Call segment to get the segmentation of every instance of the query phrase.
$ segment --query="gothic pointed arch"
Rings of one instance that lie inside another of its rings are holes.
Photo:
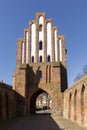
[[[30,99],[30,113],[32,114],[36,112],[36,103],[37,97],[41,94],[45,93],[45,94],[49,95],[47,92],[42,89],[39,89],[33,93]]]
[[[72,95],[70,91],[69,97],[69,101],[68,112],[68,118],[71,118],[71,107],[72,109],[71,105],[72,99]]]

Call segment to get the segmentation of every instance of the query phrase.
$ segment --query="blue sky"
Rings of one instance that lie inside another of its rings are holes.
[[[61,34],[65,35],[66,44],[67,50],[67,61],[68,79],[68,83],[70,87],[72,85],[74,80],[78,73],[82,72],[82,70],[83,66],[87,64],[87,59],[86,55],[87,51],[87,39],[86,41],[87,35],[87,0],[38,0],[11,0],[0,0],[0,80],[8,84],[12,84],[12,77],[14,70],[15,72],[16,64],[16,52],[17,40],[18,38],[22,38],[24,35],[24,28],[26,28],[30,25],[28,25],[29,21],[35,19],[35,13],[38,12],[46,12],[46,17],[48,18],[52,18],[53,20],[53,25],[57,26],[59,31],[60,36]]]

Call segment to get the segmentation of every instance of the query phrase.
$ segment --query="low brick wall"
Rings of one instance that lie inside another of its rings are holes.
[[[18,94],[14,91],[12,90],[12,86],[10,86],[6,84],[5,85],[2,81],[2,83],[0,83],[0,120],[2,120],[12,118],[18,115],[23,115],[24,113],[24,101],[25,101],[23,97]],[[21,110],[20,112],[20,108],[22,108]]]
[[[5,119],[15,117],[16,113],[15,109],[16,110],[15,108],[16,106],[15,97],[15,93],[12,89],[12,87],[6,84],[2,83],[0,83],[0,119],[4,120]]]
[[[80,124],[81,125],[87,126],[87,75],[86,75],[83,77],[70,87],[64,92],[64,100],[63,104],[64,102],[63,112],[63,116],[72,120],[73,121],[74,121]]]

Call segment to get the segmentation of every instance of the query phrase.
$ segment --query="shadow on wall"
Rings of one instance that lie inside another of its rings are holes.
[[[67,77],[67,71],[65,67],[61,64],[60,63],[61,70],[60,68],[61,72],[60,71],[61,75],[61,92],[63,92],[68,88]]]
[[[35,85],[38,89],[38,85],[42,76],[42,73],[39,66],[37,70],[36,71],[36,75],[35,72],[33,70],[33,66],[29,67],[31,66],[27,65],[27,68],[26,73],[27,71],[26,77],[27,77],[26,81],[27,85],[26,83],[26,88],[30,90],[31,89],[33,89],[33,85],[35,88]],[[28,86],[28,87],[27,88],[27,86]],[[32,87],[31,88],[31,86],[32,86]],[[28,90],[27,91],[28,93]]]
[[[25,98],[20,95],[18,95],[20,94],[16,92],[15,94],[16,106],[16,116],[24,116],[24,110],[25,102]]]
[[[23,115],[24,113],[24,109],[25,99],[20,95],[11,89],[13,88],[8,85],[3,83],[0,83],[0,120],[3,120],[13,118],[16,116]]]

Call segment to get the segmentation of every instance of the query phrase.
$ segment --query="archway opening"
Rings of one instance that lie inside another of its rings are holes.
[[[68,113],[68,118],[71,118],[71,107],[72,95],[70,91],[69,100],[69,105],[68,110],[69,108]]]
[[[44,92],[42,93],[37,97],[36,102],[36,113],[40,113],[49,112],[47,111],[51,110],[51,99],[48,93]]]
[[[52,101],[50,95],[48,93],[41,89],[38,90],[38,91],[34,93],[30,100],[30,113],[32,114],[36,113],[34,114],[47,113],[51,113],[51,105]]]
[[[75,90],[74,97],[74,119],[76,122],[77,118],[77,90]]]

